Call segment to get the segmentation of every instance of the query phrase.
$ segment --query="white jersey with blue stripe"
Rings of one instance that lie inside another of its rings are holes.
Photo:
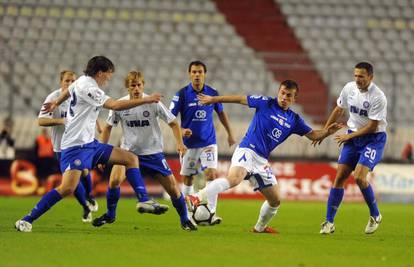
[[[163,140],[158,118],[159,118],[169,125],[176,117],[167,109],[163,103],[159,102],[158,103],[144,104],[127,110],[119,111],[110,111],[107,119],[107,123],[112,126],[116,126],[120,121],[123,131],[123,137],[121,147],[130,151],[137,155],[149,155],[163,152]],[[128,95],[120,99],[122,100],[129,100],[130,96]],[[144,96],[148,96],[145,93]]]
[[[65,130],[65,126],[63,125],[58,125],[51,127],[51,133],[53,148],[54,152],[60,152],[61,150],[61,141],[63,134]],[[67,114],[67,109],[69,105],[69,100],[66,100],[52,112],[47,113],[43,113],[41,110],[39,113],[38,118],[66,118]],[[43,104],[48,103],[54,102],[61,94],[62,93],[61,89],[57,89],[48,95],[45,100]]]
[[[109,98],[99,87],[95,80],[91,77],[82,75],[73,83],[69,86],[70,100],[67,115],[67,119],[61,145],[62,150],[70,147],[82,145],[90,143],[94,141],[96,122],[100,111],[105,103]]]
[[[353,81],[346,84],[342,90],[340,95],[337,101],[337,105],[341,108],[349,110],[349,118],[347,122],[347,125],[351,131],[356,131],[366,126],[369,120],[373,120],[380,121],[376,132],[385,132],[387,124],[386,118],[387,114],[387,100],[384,94],[378,86],[371,82],[367,91],[361,92],[358,88],[355,81]]]
[[[251,149],[259,155],[267,159],[272,151],[279,145],[285,141],[291,134],[297,134],[302,136],[312,131],[312,130],[299,115],[289,109],[284,111],[278,104],[277,99],[265,96],[255,95],[249,95],[247,98],[248,106],[256,109],[256,111],[245,136],[238,147]]]

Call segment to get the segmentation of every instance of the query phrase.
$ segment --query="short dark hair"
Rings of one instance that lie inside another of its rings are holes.
[[[373,68],[372,64],[371,64],[367,62],[360,62],[355,65],[355,68],[360,69],[365,69],[369,75],[373,75]]]
[[[115,70],[114,64],[113,64],[111,60],[110,60],[104,56],[94,56],[88,61],[85,71],[84,69],[84,74],[88,76],[93,77],[100,71],[105,72],[110,71],[114,72]]]
[[[195,60],[197,61],[193,61],[189,64],[188,71],[189,72],[191,71],[191,67],[194,66],[202,66],[204,70],[205,74],[207,72],[207,68],[205,64],[201,61],[199,60]]]
[[[295,81],[291,80],[285,80],[281,83],[279,89],[281,86],[285,86],[288,89],[296,89],[296,92],[299,92],[299,87],[297,83]]]

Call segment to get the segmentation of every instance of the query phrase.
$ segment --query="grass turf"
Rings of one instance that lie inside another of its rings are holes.
[[[33,224],[33,233],[18,233],[13,227],[14,222],[31,209],[40,197],[9,198],[1,197],[0,202],[0,266],[60,266],[197,266],[295,266],[299,267],[312,266],[376,266],[414,266],[414,210],[412,205],[392,204],[379,204],[384,219],[377,233],[368,236],[363,232],[368,219],[368,209],[364,204],[344,203],[341,207],[336,219],[336,232],[328,237],[319,235],[319,226],[325,216],[325,203],[303,203],[297,202],[283,203],[276,218],[269,224],[279,230],[279,235],[261,234],[254,234],[249,231],[256,221],[262,201],[223,200],[219,202],[219,213],[224,219],[221,225],[210,227],[199,227],[198,232],[186,232],[181,230],[176,213],[170,202],[170,210],[162,216],[138,214],[135,210],[135,200],[122,198],[118,204],[117,220],[114,224],[96,228],[81,222],[81,208],[73,198],[64,200]],[[106,205],[104,199],[99,199],[100,209],[95,215],[101,215]]]

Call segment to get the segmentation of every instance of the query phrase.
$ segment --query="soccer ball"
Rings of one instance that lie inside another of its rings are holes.
[[[213,217],[214,213],[211,212],[207,205],[208,204],[201,204],[198,206],[196,206],[193,212],[192,217],[195,223],[197,223],[197,225],[205,226],[210,225],[212,217]]]

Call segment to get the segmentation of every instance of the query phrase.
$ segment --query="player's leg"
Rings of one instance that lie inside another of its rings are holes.
[[[258,233],[278,233],[274,228],[268,227],[268,224],[271,220],[277,213],[278,209],[280,205],[280,195],[279,186],[276,184],[260,189],[260,192],[264,195],[266,199],[262,205],[260,211],[257,223],[256,224],[253,229],[253,232]]]
[[[193,223],[191,221],[189,218],[185,201],[184,195],[180,192],[179,187],[174,176],[172,175],[165,176],[159,173],[154,176],[160,183],[169,195],[171,199],[171,201],[179,216],[181,225],[184,230],[191,231],[197,230],[197,226]]]
[[[182,176],[183,180],[183,190],[184,196],[191,195],[194,193],[193,180],[194,179],[193,175],[197,174],[198,170],[198,163],[201,151],[201,149],[188,149],[184,155],[180,158],[181,163],[181,167],[180,174]]]
[[[346,164],[338,164],[337,171],[333,187],[330,189],[329,196],[327,201],[326,220],[321,224],[321,228],[320,233],[323,234],[329,234],[335,232],[334,219],[335,217],[343,198],[344,194],[344,188],[345,182],[353,171],[353,167]]]
[[[204,170],[204,176],[206,180],[206,186],[217,178],[217,172],[218,158],[217,145],[210,145],[210,146],[203,148],[200,155],[200,160],[201,166]],[[218,195],[210,195],[212,196],[207,196],[208,206],[211,212],[214,213],[216,212]],[[220,223],[221,219],[220,217],[220,220],[216,223]]]
[[[95,212],[98,211],[99,206],[98,205],[97,201],[95,199],[91,194],[92,190],[92,184],[91,173],[88,171],[90,170],[85,169],[82,173],[81,179],[80,181],[83,186],[85,190],[85,193],[86,203],[91,211]]]
[[[18,231],[29,232],[31,231],[32,225],[31,227],[32,222],[39,218],[41,216],[64,197],[68,195],[73,193],[77,185],[78,185],[81,174],[81,170],[66,170],[63,175],[61,184],[57,188],[52,190],[45,194],[28,215],[27,215],[22,219],[16,222],[15,226]]]

